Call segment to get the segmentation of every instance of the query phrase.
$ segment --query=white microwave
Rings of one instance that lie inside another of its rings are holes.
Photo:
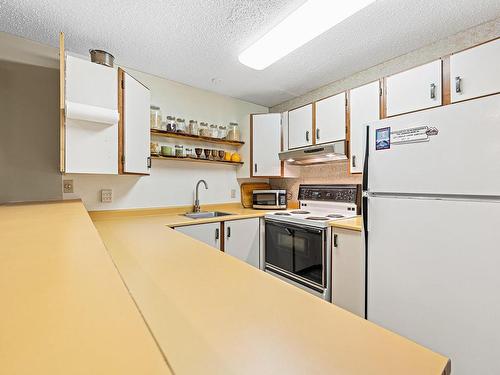
[[[258,209],[287,209],[287,190],[253,190],[253,208]]]

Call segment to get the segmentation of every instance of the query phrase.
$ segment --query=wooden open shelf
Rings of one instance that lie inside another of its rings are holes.
[[[239,147],[245,144],[245,142],[239,141],[234,141],[217,138],[208,137],[192,135],[190,134],[169,132],[162,130],[151,129],[151,135],[160,136],[170,138],[199,141],[212,143],[217,144],[221,144],[235,146]]]
[[[203,163],[212,163],[230,165],[234,165],[239,166],[244,164],[244,162],[237,162],[221,160],[216,160],[200,158],[182,157],[168,156],[164,156],[153,154],[151,154],[151,158],[154,159],[158,159],[174,161],[194,162]]]

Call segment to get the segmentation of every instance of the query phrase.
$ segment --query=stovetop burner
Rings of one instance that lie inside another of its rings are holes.
[[[323,221],[328,221],[329,219],[328,217],[312,216],[308,217],[306,217],[306,220]]]
[[[287,212],[277,212],[275,213],[274,214],[274,215],[283,216],[291,216],[291,214]]]
[[[294,211],[289,212],[292,214],[310,214],[310,212],[309,211],[301,210],[296,210]]]
[[[326,216],[329,218],[342,218],[346,216],[339,214],[338,214],[330,214]]]

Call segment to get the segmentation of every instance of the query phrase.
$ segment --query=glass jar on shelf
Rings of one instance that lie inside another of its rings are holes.
[[[195,158],[196,156],[193,148],[191,147],[186,147],[184,153],[186,157],[191,158]]]
[[[164,130],[171,132],[176,132],[177,126],[176,128],[176,123],[175,116],[170,116],[167,116],[166,125],[166,129]]]
[[[240,131],[238,123],[231,122],[229,125],[229,127],[226,138],[227,140],[236,141],[240,141]]]
[[[189,130],[189,134],[194,135],[199,135],[198,124],[199,123],[195,120],[190,120],[188,130]]]
[[[218,138],[218,126],[215,124],[211,124],[210,127],[210,137],[214,138]]]
[[[185,119],[179,118],[177,118],[176,123],[176,131],[179,133],[187,133],[187,127],[185,121]]]
[[[184,149],[183,145],[175,145],[175,156],[178,157],[184,157]]]
[[[153,106],[150,106],[150,125],[151,129],[161,130],[162,117],[160,109],[160,107],[151,105]]]
[[[219,125],[218,130],[218,137],[222,139],[226,138],[227,134],[227,127],[224,125]]]
[[[199,127],[199,135],[205,137],[210,137],[210,131],[208,125],[208,123],[204,122],[200,122]]]

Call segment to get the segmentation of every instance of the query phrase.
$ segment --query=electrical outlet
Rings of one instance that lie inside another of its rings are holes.
[[[235,198],[236,196],[236,190],[235,189],[231,189],[231,198]]]
[[[112,201],[113,196],[112,195],[112,189],[102,189],[101,192],[101,202],[106,203],[111,203]]]
[[[74,189],[73,180],[63,180],[63,193],[73,193],[74,191]]]

